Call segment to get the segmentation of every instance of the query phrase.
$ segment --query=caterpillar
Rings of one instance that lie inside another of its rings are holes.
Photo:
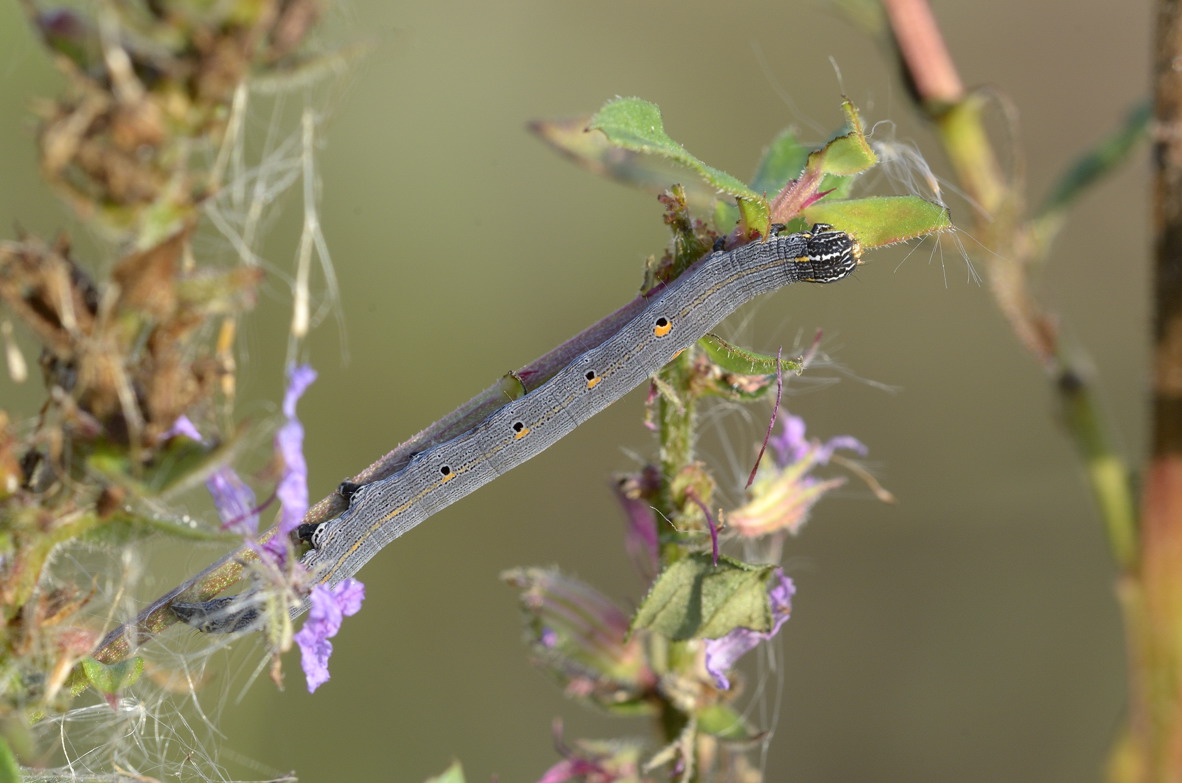
[[[827,224],[816,224],[808,231],[784,235],[705,256],[652,298],[640,313],[599,344],[580,355],[542,385],[498,409],[465,432],[416,454],[400,471],[385,478],[350,489],[349,507],[339,516],[300,533],[313,546],[301,560],[318,584],[334,585],[353,575],[384,547],[437,512],[547,449],[587,420],[635,388],[742,305],[757,296],[797,282],[832,283],[849,275],[860,261],[862,249],[856,238]],[[260,602],[254,590],[243,594],[200,603],[173,604],[173,611],[184,621],[206,632],[234,632],[257,625]],[[307,599],[291,609],[293,618],[307,609]]]

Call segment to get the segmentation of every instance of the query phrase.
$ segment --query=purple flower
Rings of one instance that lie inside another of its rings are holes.
[[[277,534],[267,541],[264,547],[279,563],[287,556],[286,535],[299,525],[308,510],[307,467],[303,452],[304,429],[296,414],[296,404],[308,387],[316,378],[316,372],[307,364],[290,369],[289,380],[282,407],[286,420],[275,435],[275,451],[283,458],[284,468],[276,492],[282,507]]]
[[[333,648],[329,638],[334,637],[339,630],[343,617],[357,614],[365,595],[364,585],[355,579],[347,579],[331,588],[321,584],[313,587],[310,595],[311,605],[308,617],[300,631],[295,634],[294,639],[301,649],[301,664],[306,676],[309,693],[313,692],[330,678],[327,664]]]
[[[777,453],[776,463],[782,470],[793,463],[809,460],[814,464],[821,465],[827,464],[837,449],[848,449],[864,457],[868,452],[867,447],[852,436],[837,436],[824,442],[807,440],[805,436],[806,426],[802,418],[784,412],[783,430],[781,434],[770,439],[769,443]]]
[[[247,537],[258,533],[258,511],[254,492],[233,468],[222,466],[213,471],[205,483],[222,523],[222,528]],[[171,428],[161,435],[162,440],[182,436],[203,444],[204,440],[194,423],[187,416],[181,415]]]
[[[286,420],[275,435],[275,450],[284,460],[284,469],[276,491],[282,507],[277,533],[262,546],[281,565],[288,554],[287,535],[299,525],[308,509],[307,466],[303,451],[304,429],[296,414],[297,402],[316,378],[316,372],[307,364],[291,368],[282,408]],[[344,616],[352,616],[358,612],[365,595],[364,585],[356,579],[347,579],[332,587],[321,584],[314,585],[309,596],[311,604],[309,614],[302,628],[293,637],[301,651],[301,665],[305,673],[309,692],[313,692],[330,678],[327,664],[333,648],[329,639],[337,634]]]
[[[276,491],[282,507],[278,532],[262,545],[262,551],[270,555],[271,561],[282,566],[287,554],[286,535],[299,525],[308,508],[307,466],[303,451],[304,429],[296,414],[296,403],[316,377],[316,373],[309,365],[300,365],[291,369],[282,407],[286,420],[275,435],[275,452],[283,459],[284,467]],[[258,509],[253,491],[231,467],[220,467],[205,481],[224,528],[252,538],[259,530]],[[182,415],[162,437],[184,436],[199,442],[204,442],[195,425]]]
[[[274,450],[282,459],[284,467],[275,492],[282,506],[277,533],[260,546],[252,542],[258,531],[258,513],[253,492],[232,468],[223,467],[214,472],[206,482],[225,527],[242,533],[259,553],[261,562],[271,566],[276,585],[286,588],[304,583],[305,571],[299,562],[285,569],[288,550],[288,534],[299,525],[308,509],[307,466],[303,451],[304,429],[296,414],[297,402],[317,376],[308,364],[290,369],[282,407],[286,419],[275,435]],[[328,640],[338,632],[344,616],[351,616],[359,610],[364,596],[364,585],[355,579],[347,579],[334,587],[318,584],[311,589],[309,615],[302,628],[293,638],[301,650],[301,660],[310,693],[330,678],[327,665],[333,646]],[[201,442],[201,436],[191,421],[182,415],[164,437],[181,435]]]
[[[167,440],[173,437],[179,436],[183,436],[200,443],[204,441],[194,423],[186,415],[180,415],[172,427],[160,436],[160,440]]]
[[[722,690],[729,690],[730,684],[727,674],[733,667],[739,658],[762,642],[773,638],[790,615],[791,607],[791,599],[795,591],[793,582],[777,568],[777,578],[768,590],[768,595],[773,617],[773,626],[769,632],[760,632],[745,628],[738,628],[718,639],[706,640],[705,651],[705,669],[713,677],[718,688]]]
[[[224,530],[235,532],[245,537],[257,535],[259,518],[253,490],[244,482],[236,471],[231,468],[224,466],[214,471],[206,481],[206,486],[213,500]]]
[[[864,456],[868,449],[853,436],[837,436],[826,441],[808,440],[805,436],[805,424],[801,418],[785,414],[782,433],[768,440],[776,455],[773,466],[761,464],[751,489],[751,500],[727,516],[728,524],[743,537],[758,537],[782,531],[796,533],[807,519],[812,508],[827,492],[845,484],[845,477],[822,479],[810,474],[813,469],[828,464],[837,450],[842,449]]]

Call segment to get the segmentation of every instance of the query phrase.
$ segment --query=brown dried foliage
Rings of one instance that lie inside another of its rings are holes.
[[[111,237],[116,260],[104,276],[96,263],[79,263],[65,238],[51,242],[28,235],[0,243],[0,320],[20,324],[39,346],[47,396],[33,427],[11,426],[5,410],[0,412],[0,670],[10,682],[42,683],[37,692],[11,692],[0,704],[0,718],[49,704],[81,657],[93,649],[95,633],[78,627],[76,612],[90,600],[93,587],[49,586],[43,575],[56,547],[81,536],[143,529],[135,510],[154,470],[183,463],[164,436],[182,415],[207,423],[219,393],[233,388],[232,348],[218,339],[234,333],[233,319],[253,305],[261,272],[249,264],[196,256],[191,240],[200,226],[202,205],[221,185],[215,162],[232,116],[233,100],[248,79],[259,74],[281,75],[300,67],[298,54],[321,11],[319,0],[265,0],[250,3],[112,2],[46,11],[33,0],[22,0],[30,21],[67,82],[62,96],[39,102],[38,154],[44,178],[98,234]]]

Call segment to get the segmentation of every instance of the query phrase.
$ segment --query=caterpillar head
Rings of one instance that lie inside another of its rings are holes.
[[[806,240],[806,256],[813,270],[809,278],[810,282],[825,283],[834,282],[848,276],[861,261],[862,247],[858,240],[828,224],[819,223],[813,225]]]

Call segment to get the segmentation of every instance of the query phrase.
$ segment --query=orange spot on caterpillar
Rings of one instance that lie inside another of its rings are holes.
[[[525,426],[524,422],[518,421],[513,423],[512,428],[515,433],[515,439],[520,439],[529,434],[531,430]]]
[[[594,370],[588,370],[585,374],[588,389],[593,389],[603,379],[597,375]]]
[[[654,323],[653,333],[656,337],[660,338],[669,334],[672,328],[672,324],[667,317],[661,316]]]
[[[442,465],[440,468],[440,474],[443,482],[446,482],[454,478],[456,474],[452,470],[449,465]]]

